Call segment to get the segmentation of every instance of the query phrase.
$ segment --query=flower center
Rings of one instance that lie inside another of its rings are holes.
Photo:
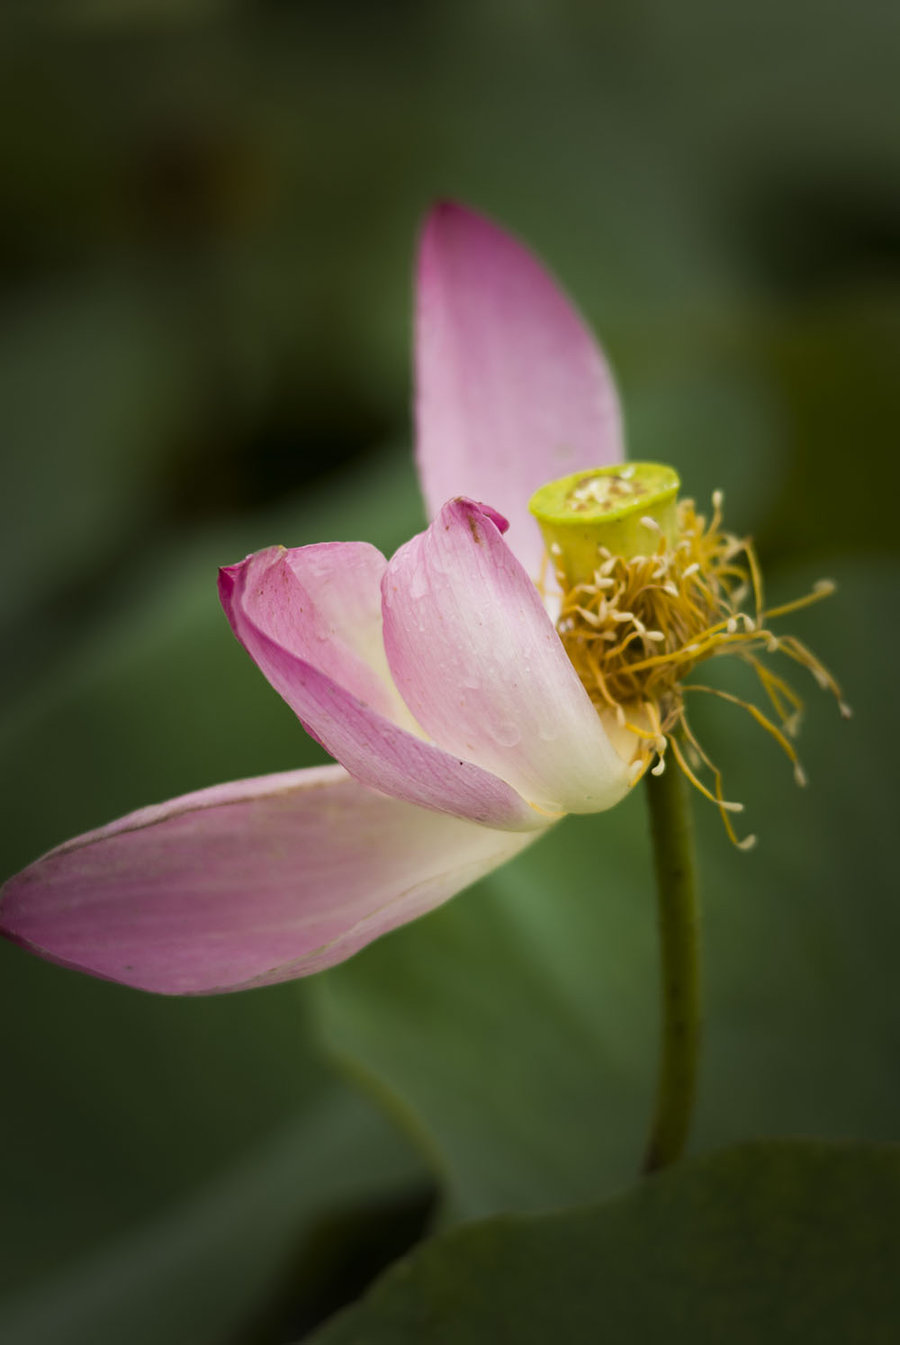
[[[798,784],[806,781],[791,739],[796,734],[804,705],[789,683],[766,663],[766,657],[778,652],[810,671],[818,683],[837,697],[843,714],[849,715],[836,682],[813,653],[792,636],[776,635],[767,622],[827,596],[835,586],[824,580],[804,597],[778,608],[765,609],[760,568],[751,541],[726,532],[722,526],[721,493],[716,492],[709,521],[689,500],[677,502],[678,476],[660,464],[638,463],[574,474],[543,487],[532,497],[530,508],[540,524],[563,595],[557,627],[568,656],[599,713],[614,713],[619,724],[637,737],[634,781],[650,767],[661,774],[668,747],[693,785],[718,806],[733,842],[747,848],[754,838],[738,842],[728,814],[743,807],[724,799],[720,773],[690,728],[685,711],[685,692],[707,693],[741,706],[776,740],[793,764]],[[740,657],[753,668],[768,702],[768,712],[729,693],[685,680],[702,660],[724,654]],[[707,772],[712,788],[702,783]]]

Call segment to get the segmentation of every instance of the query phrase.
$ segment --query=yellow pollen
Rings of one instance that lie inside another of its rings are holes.
[[[641,517],[649,554],[616,555],[597,545],[592,574],[573,584],[567,577],[565,549],[552,544],[550,559],[563,593],[557,629],[568,655],[598,712],[611,712],[638,742],[632,784],[651,768],[654,774],[663,773],[667,747],[693,786],[718,807],[731,840],[741,849],[750,849],[756,837],[737,838],[729,818],[743,806],[725,799],[719,771],[690,730],[685,711],[685,691],[715,696],[745,710],[771,736],[791,762],[798,785],[806,779],[793,744],[804,703],[783,676],[769,668],[763,657],[776,652],[806,669],[821,687],[836,696],[842,715],[850,715],[836,680],[809,649],[792,636],[776,636],[767,623],[818,601],[835,591],[831,580],[819,581],[808,594],[780,606],[766,609],[761,571],[752,543],[722,530],[722,492],[714,493],[712,518],[699,514],[691,500],[679,501],[674,541],[652,517]],[[739,657],[753,669],[768,702],[769,714],[751,702],[712,687],[685,682],[699,662],[725,654]],[[569,508],[577,508],[579,491],[585,508],[621,502],[630,492],[639,510],[640,480],[630,481],[623,468],[615,475],[587,476],[570,491]],[[708,773],[712,787],[705,785],[700,772]],[[752,599],[751,611],[742,610],[745,600]]]

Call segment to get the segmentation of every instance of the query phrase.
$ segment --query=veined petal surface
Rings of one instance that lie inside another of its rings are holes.
[[[441,745],[499,775],[537,806],[551,813],[600,811],[618,802],[628,790],[629,769],[613,746],[568,657],[532,581],[508,547],[490,511],[468,500],[458,499],[446,504],[430,527],[401,548],[389,563],[383,582],[385,646],[395,683],[418,721]]]
[[[337,765],[215,786],[136,813],[60,846],[7,882],[0,897],[0,927],[6,935],[47,959],[144,990],[172,994],[203,994],[242,989],[303,976],[340,962],[380,935],[427,912],[518,852],[539,833],[501,832],[404,803],[363,787]]]
[[[449,202],[435,207],[426,221],[420,244],[416,298],[416,416],[418,468],[430,518],[447,500],[460,494],[489,502],[511,520],[509,544],[533,579],[539,576],[544,548],[538,527],[527,511],[528,499],[542,484],[579,469],[615,463],[623,458],[621,414],[612,376],[596,341],[577,311],[536,258],[515,239],[476,213]]]
[[[422,738],[392,683],[383,677],[376,663],[362,657],[369,636],[353,642],[347,632],[351,620],[337,617],[341,544],[337,544],[327,565],[337,587],[322,612],[294,569],[296,564],[308,581],[310,573],[283,548],[273,547],[221,572],[220,597],[234,632],[269,681],[293,709],[308,732],[362,784],[410,802],[488,825],[514,830],[540,827],[546,823],[504,780]],[[355,544],[349,544],[351,558],[362,554]],[[369,556],[369,573],[378,569]]]

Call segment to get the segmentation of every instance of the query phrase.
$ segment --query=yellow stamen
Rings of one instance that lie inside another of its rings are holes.
[[[715,796],[702,783],[693,772],[687,762],[679,746],[676,738],[672,737],[669,741],[669,745],[675,756],[681,769],[689,781],[702,795],[715,804],[722,810],[726,810],[730,812],[742,812],[744,805],[738,802],[729,802]]]
[[[787,732],[795,732],[804,708],[803,702],[786,681],[775,674],[757,658],[751,655],[746,658],[757,675],[783,725],[788,727]],[[793,709],[790,713],[785,709],[783,701],[787,702]]]
[[[832,595],[835,591],[835,586],[832,580],[821,580],[816,582],[811,592],[789,602],[767,610],[764,615],[766,620],[777,618],[812,605]]]
[[[684,687],[684,691],[696,691],[710,694],[746,710],[761,727],[772,736],[782,749],[794,766],[795,779],[799,785],[805,785],[806,777],[795,749],[783,732],[767,718],[761,710],[753,704],[725,691],[699,684],[689,684]]]
[[[706,765],[714,777],[714,788],[721,818],[729,838],[737,848],[745,850],[751,849],[756,842],[756,835],[749,835],[739,840],[733,826],[728,810],[723,806],[725,801],[721,772],[710,758],[693,733],[685,716],[682,715],[681,728],[689,745],[694,751],[699,761]]]
[[[834,590],[831,581],[821,581],[809,594],[766,611],[761,570],[752,543],[722,530],[722,496],[717,491],[708,523],[689,499],[678,503],[674,530],[644,511],[634,517],[647,553],[613,554],[603,542],[596,543],[592,559],[585,533],[579,533],[577,567],[565,553],[564,543],[554,540],[549,558],[563,593],[557,631],[582,682],[599,712],[615,714],[618,723],[632,732],[640,745],[634,765],[635,782],[649,769],[663,771],[667,746],[691,784],[718,807],[731,840],[739,848],[749,848],[755,837],[739,840],[728,816],[741,807],[724,799],[721,774],[691,732],[685,715],[684,692],[692,688],[742,707],[778,744],[792,763],[799,784],[806,780],[790,738],[796,732],[804,703],[787,681],[764,663],[765,655],[779,652],[806,669],[837,698],[842,714],[849,714],[837,682],[811,651],[793,636],[776,636],[768,622],[813,604]],[[739,656],[753,668],[778,723],[752,703],[727,692],[685,682],[700,661],[723,655]],[[688,762],[677,734],[712,780],[711,790]],[[601,488],[587,473],[588,486],[595,492]],[[748,613],[741,606],[749,598],[753,606]]]

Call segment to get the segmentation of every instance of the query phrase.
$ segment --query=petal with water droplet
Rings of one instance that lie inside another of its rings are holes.
[[[385,648],[394,680],[416,719],[438,744],[501,777],[537,806],[551,812],[593,812],[612,806],[628,791],[628,769],[611,742],[568,657],[533,583],[507,546],[492,517],[478,504],[460,498],[445,505],[429,529],[402,547],[389,563],[383,579]]]

